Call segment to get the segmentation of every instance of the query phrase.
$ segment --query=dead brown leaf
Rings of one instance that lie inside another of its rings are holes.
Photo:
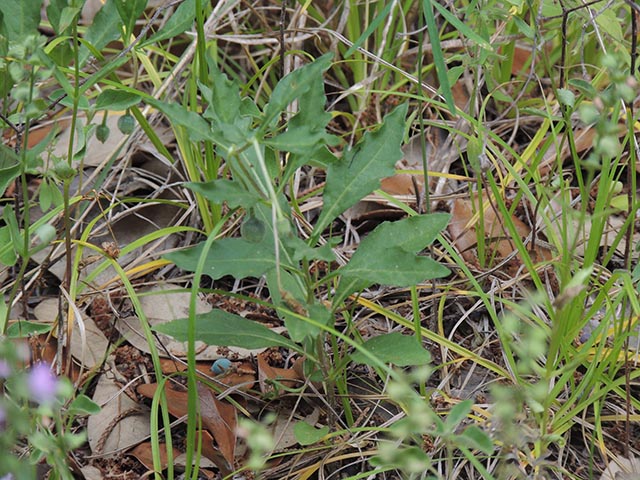
[[[256,379],[256,373],[254,368],[250,362],[241,362],[224,375],[216,376],[215,380],[226,387],[232,387],[239,386],[239,390],[248,390],[252,388]],[[183,372],[187,370],[187,365],[167,358],[161,358],[160,361],[162,368],[162,372],[166,375],[177,372]],[[196,369],[201,374],[203,379],[209,378],[213,376],[211,369],[211,361],[196,362]]]
[[[303,379],[294,368],[285,369],[270,366],[268,362],[268,355],[264,352],[258,355],[258,379],[261,392],[265,394],[281,393],[280,389],[276,390],[276,382],[288,388],[300,387]]]
[[[132,399],[123,391],[122,386],[117,383],[105,373],[100,377],[93,396],[93,401],[102,407],[99,413],[89,416],[87,427],[88,440],[93,452],[97,454],[105,453],[128,448],[137,444],[150,434],[149,412],[147,408]]]
[[[477,266],[480,264],[477,254],[478,235],[482,235],[481,241],[484,241],[490,257],[496,257],[500,259],[505,259],[512,255],[516,247],[503,219],[487,201],[483,202],[484,206],[483,213],[483,224],[481,230],[478,225],[479,217],[477,209],[470,199],[457,198],[453,203],[452,210],[452,219],[448,227],[453,243],[466,261]],[[512,216],[511,220],[521,240],[525,240],[532,231],[526,224],[516,217]],[[531,254],[535,262],[551,259],[551,251],[536,244],[535,249]],[[522,260],[517,254],[518,264],[522,265]]]
[[[138,445],[128,453],[133,456],[150,471],[155,471],[153,461],[152,446],[151,442],[145,442]],[[168,462],[167,446],[164,442],[159,444],[161,467],[162,470],[166,469]],[[175,448],[172,448],[174,460],[181,452]]]
[[[218,400],[211,389],[198,382],[198,393],[203,425],[216,441],[217,449],[212,446],[210,450],[207,446],[203,446],[203,451],[207,457],[215,463],[225,475],[230,473],[233,469],[235,457],[237,414],[235,407],[226,402]],[[170,414],[178,418],[185,416],[188,412],[188,392],[166,388],[165,393]],[[137,392],[149,399],[153,398],[157,389],[157,384],[143,384],[137,387]]]
[[[211,389],[198,382],[198,392],[200,400],[202,419],[203,426],[211,433],[217,444],[220,451],[227,462],[227,466],[230,474],[233,469],[235,459],[237,416],[237,411],[232,405],[224,401],[218,400]]]

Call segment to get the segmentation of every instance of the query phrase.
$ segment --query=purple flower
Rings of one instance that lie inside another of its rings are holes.
[[[3,359],[0,359],[0,379],[5,378],[5,379],[9,377],[11,373],[11,367],[7,361]]]
[[[28,385],[29,391],[33,400],[40,404],[52,404],[58,389],[58,383],[56,378],[52,373],[48,365],[44,363],[38,363],[30,370],[28,378]]]

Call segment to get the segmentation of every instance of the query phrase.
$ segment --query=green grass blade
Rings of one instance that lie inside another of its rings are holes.
[[[432,48],[432,53],[440,86],[440,92],[445,100],[447,106],[452,114],[456,116],[456,108],[453,97],[447,74],[447,69],[439,39],[439,34],[432,7],[432,3],[436,3],[429,0],[423,0],[422,4],[423,8],[423,13],[427,27]]]

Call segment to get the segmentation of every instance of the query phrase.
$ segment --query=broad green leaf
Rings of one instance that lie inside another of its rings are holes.
[[[81,414],[84,415],[90,415],[99,413],[101,409],[100,406],[84,394],[79,394],[73,401],[69,406],[67,412],[68,414],[75,415]]]
[[[259,277],[275,267],[276,265],[272,239],[267,237],[262,243],[249,242],[240,238],[223,238],[214,242],[205,260],[203,273],[215,280],[227,275],[231,275],[235,278],[239,279],[247,277]],[[195,272],[204,244],[202,243],[192,247],[167,254],[164,257],[186,271]]]
[[[35,236],[40,240],[35,245],[31,247],[29,251],[29,255],[33,255],[39,251],[45,248],[55,239],[56,235],[56,229],[50,224],[46,223],[37,228]]]
[[[11,204],[5,206],[3,211],[2,216],[7,227],[10,235],[13,248],[19,255],[24,257],[27,256],[28,252],[24,250],[24,233],[20,229],[14,208]]]
[[[416,256],[397,247],[392,247],[385,250],[384,257],[380,257],[381,251],[377,255],[371,254],[358,256],[356,261],[351,261],[342,271],[345,277],[366,281],[368,287],[374,283],[400,287],[408,287],[429,279],[438,278],[448,275],[450,271],[432,259],[427,257]]]
[[[288,348],[297,349],[296,344],[259,323],[225,311],[215,309],[208,313],[196,315],[196,339],[209,345],[224,346],[233,346],[252,349],[266,348],[280,346]],[[154,330],[170,336],[179,341],[188,341],[188,319],[180,319],[154,326]]]
[[[117,111],[125,110],[139,103],[141,96],[131,92],[118,89],[110,89],[102,92],[98,97],[95,104],[95,108],[99,110],[106,109],[106,110]]]
[[[561,104],[571,108],[575,107],[575,94],[570,90],[563,88],[559,88],[557,91],[558,99]]]
[[[231,80],[218,68],[217,64],[211,57],[207,59],[209,67],[210,79],[213,87],[211,88],[201,83],[199,85],[203,98],[208,102],[208,106],[202,116],[211,123],[211,128],[215,136],[221,139],[218,143],[224,145],[246,145],[253,134],[251,126],[252,115],[247,113],[246,103],[240,96],[240,86],[235,80]],[[237,176],[238,172],[232,168],[233,173]],[[249,153],[246,149],[242,154],[246,155]]]
[[[218,179],[207,182],[190,182],[183,184],[188,188],[214,203],[221,204],[225,201],[231,210],[242,206],[245,210],[254,206],[261,198],[257,192],[245,189],[237,180]]]
[[[216,137],[212,131],[210,124],[199,115],[186,109],[180,105],[173,103],[164,102],[149,98],[147,102],[161,111],[170,119],[171,123],[185,128],[189,134],[192,141],[201,141],[205,140],[224,145],[228,145],[222,138]]]
[[[125,27],[125,35],[129,36],[133,32],[133,28],[137,19],[141,15],[145,8],[148,0],[111,0],[111,2],[115,3],[119,16]]]
[[[109,43],[120,37],[120,18],[114,1],[107,1],[97,13],[94,18],[93,23],[88,27],[83,39],[91,45],[99,53]],[[89,49],[83,45],[80,52],[80,62],[84,63],[90,54]]]
[[[47,17],[57,35],[60,35],[72,24],[77,21],[77,16],[81,13],[81,8],[77,7],[71,7],[67,5],[69,3],[65,0],[50,0],[48,6],[46,7]]]
[[[143,42],[140,47],[167,39],[175,37],[183,33],[191,27],[193,23],[195,15],[195,0],[184,0],[160,30]]]
[[[473,404],[473,400],[467,399],[456,404],[452,407],[450,411],[445,420],[444,425],[447,433],[453,433],[456,429],[467,416],[471,410]]]
[[[320,441],[328,434],[330,430],[328,426],[325,426],[319,429],[303,421],[299,421],[294,426],[294,434],[296,439],[300,445],[305,446],[314,444]]]
[[[3,195],[10,183],[20,175],[20,160],[14,151],[2,144],[0,144],[0,195]]]
[[[12,323],[7,329],[6,335],[10,338],[22,338],[47,333],[51,331],[53,323],[43,323],[23,320]]]
[[[332,315],[329,309],[323,305],[318,303],[307,304],[303,301],[294,301],[291,297],[287,300],[280,298],[279,304],[290,310],[296,311],[296,309],[303,310],[298,313],[313,320],[317,323],[324,325],[328,325],[331,321]],[[318,337],[322,331],[321,328],[309,322],[290,314],[285,314],[283,317],[287,331],[292,340],[301,343],[306,339],[313,339]],[[274,274],[270,273],[268,276]]]
[[[64,7],[61,13],[58,29],[59,32],[64,32],[68,27],[77,22],[81,12],[81,8],[77,7]]]
[[[303,240],[296,236],[281,238],[283,244],[291,254],[294,262],[297,262],[303,260],[320,260],[328,262],[332,262],[336,260],[335,254],[332,249],[332,244],[328,243],[316,248],[311,247]]]
[[[384,363],[388,363],[400,366],[427,365],[431,360],[431,354],[425,349],[419,345],[415,337],[404,335],[398,332],[381,335],[370,339],[364,342],[363,347]],[[352,354],[352,360],[357,363],[374,366],[377,365],[361,352],[358,351]]]
[[[0,3],[0,11],[2,14],[2,18],[6,27],[6,32],[9,40],[18,41],[23,41],[28,35],[38,35],[38,26],[40,22],[42,0],[2,0]]]
[[[602,32],[603,31],[614,39],[616,43],[624,43],[624,35],[622,29],[622,19],[617,16],[616,9],[610,8],[604,8],[597,13],[599,14],[595,16],[596,21]],[[583,13],[586,22],[588,17]]]
[[[387,246],[397,246],[408,252],[414,253],[423,249],[434,241],[441,232],[448,224],[451,217],[448,213],[432,213],[434,214],[418,215],[394,222],[386,222],[379,225],[374,231],[376,232],[374,236],[370,235],[366,238],[372,237],[368,242],[362,242],[368,244],[375,241],[378,246],[383,249]]]
[[[48,211],[51,206],[53,199],[52,188],[58,188],[52,184],[44,177],[39,187],[38,192],[38,197],[39,201],[40,209],[44,212]]]
[[[315,166],[324,170],[327,170],[329,166],[337,162],[338,160],[336,156],[325,146],[322,146],[310,152],[305,152],[300,154],[292,153],[288,157],[283,176],[284,182],[288,181],[291,178],[295,171],[305,165]]]
[[[268,104],[265,109],[265,123],[269,124],[283,112],[294,99],[300,98],[308,92],[314,83],[314,79],[321,76],[323,72],[330,67],[333,56],[333,54],[329,53],[298,69],[285,76],[276,86],[273,91]]]
[[[270,294],[271,300],[274,306],[290,310],[305,316],[309,315],[308,306],[305,300],[305,292],[303,286],[294,275],[283,269],[280,272],[280,276],[276,275],[276,270],[274,269],[266,273],[266,279]],[[318,328],[293,315],[279,312],[279,316],[284,320],[289,335],[295,342],[300,342],[306,337],[313,337],[319,333]]]
[[[542,3],[540,12],[542,16],[547,17],[558,17],[562,16],[563,12],[563,6],[559,3],[554,0],[544,0],[540,3]]]
[[[528,24],[518,16],[512,16],[514,22],[519,32],[531,40],[535,40],[535,30]]]
[[[324,83],[321,75],[315,75],[309,79],[309,91],[299,99],[299,111],[289,122],[285,132],[264,142],[276,149],[311,156],[317,149],[326,145],[336,145],[339,140],[334,136],[326,132],[326,127],[331,118],[331,114],[325,110],[326,98],[324,91]]]
[[[374,283],[402,287],[411,286],[426,280],[446,276],[450,271],[429,257],[417,256],[416,253],[429,245],[446,225],[449,217],[446,213],[410,217],[396,222],[385,222],[364,238],[348,264],[341,269],[342,277],[337,294],[340,301],[358,288],[363,288]]]
[[[493,453],[494,449],[493,443],[490,436],[484,431],[476,425],[469,425],[462,433],[459,437],[465,441],[471,448],[478,450],[487,455],[491,455]]]
[[[16,263],[17,257],[15,250],[12,243],[12,238],[10,230],[11,227],[7,225],[0,227],[0,264],[7,266],[12,266]]]
[[[200,83],[199,87],[203,93],[203,97],[207,100],[209,104],[203,115],[206,118],[213,121],[218,124],[235,124],[240,114],[240,108],[242,101],[240,94],[240,87],[237,81],[229,79],[229,77],[220,70],[215,60],[210,57],[207,59],[210,77],[213,87],[210,88]]]
[[[368,194],[379,188],[381,179],[393,175],[396,161],[403,157],[400,148],[404,132],[404,119],[409,105],[405,103],[386,116],[382,125],[376,132],[368,132],[360,143],[352,150],[346,153],[343,159],[330,165],[327,171],[326,186],[324,192],[324,206],[314,228],[314,236],[317,237],[336,217]]]
[[[597,95],[597,91],[591,83],[585,80],[578,78],[573,79],[569,79],[568,82],[569,85],[577,89],[580,93],[584,95],[589,99],[593,99]]]

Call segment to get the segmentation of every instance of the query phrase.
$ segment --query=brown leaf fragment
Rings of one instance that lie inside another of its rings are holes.
[[[294,368],[285,369],[270,366],[268,362],[268,352],[264,352],[258,355],[258,379],[261,392],[265,394],[273,394],[276,388],[275,382],[279,383],[288,388],[300,387],[303,379]],[[280,394],[279,390],[275,393]]]
[[[131,399],[123,390],[121,385],[108,372],[101,375],[93,395],[93,401],[102,407],[99,413],[88,416],[87,429],[88,440],[92,450],[95,454],[107,453],[136,445],[150,434],[149,412],[145,407]]]
[[[399,173],[393,176],[384,178],[381,181],[381,189],[387,193],[393,195],[416,195],[416,187],[418,187],[419,194],[422,190],[423,179],[413,175]]]
[[[185,391],[179,391],[172,388],[165,388],[165,392],[169,413],[176,418],[184,417],[188,411],[188,393]],[[149,384],[142,384],[137,387],[137,392],[145,397],[152,400],[158,388],[158,383],[151,383]]]
[[[483,225],[481,230],[479,226],[479,215],[471,200],[458,198],[453,202],[452,211],[452,219],[448,227],[448,231],[452,238],[454,244],[465,260],[470,263],[476,265],[480,264],[476,250],[479,234],[485,245],[488,256],[506,260],[516,250],[516,246],[505,224],[504,220],[487,201],[483,202]],[[513,215],[511,220],[520,239],[525,240],[531,232],[530,228],[522,221]],[[534,262],[551,259],[551,251],[536,244],[534,251],[530,252]],[[522,265],[522,259],[516,254],[517,263]]]
[[[206,450],[206,457],[215,462],[225,476],[233,471],[236,439],[237,413],[235,407],[226,402],[218,400],[212,390],[203,384],[198,383],[198,394],[200,402],[200,410],[202,418],[202,423],[215,440],[218,447],[219,452],[214,455],[215,449],[212,445],[212,450]],[[165,391],[169,412],[173,416],[179,418],[188,414],[188,392],[167,388]],[[137,389],[139,394],[152,399],[157,389],[157,384],[142,384]]]
[[[236,440],[237,412],[234,406],[224,401],[218,400],[211,389],[199,383],[198,390],[203,426],[211,433],[217,444],[219,449],[227,463],[228,470],[233,471],[235,456]],[[218,467],[223,468],[218,462]]]
[[[234,387],[239,386],[239,389],[244,391],[253,388],[256,378],[256,374],[255,369],[250,362],[241,362],[227,373],[215,378],[217,382],[227,387]],[[167,358],[160,358],[163,373],[167,375],[178,372],[183,372],[187,370],[187,365]],[[203,379],[209,379],[214,376],[211,370],[211,361],[196,362],[196,368]]]
[[[149,471],[154,472],[152,448],[151,442],[145,442],[138,445],[128,453],[133,456],[149,470]],[[168,462],[167,445],[164,443],[160,443],[159,446],[160,451],[161,469],[164,470],[167,468]],[[173,458],[175,459],[181,452],[175,448],[172,448],[173,452]]]

